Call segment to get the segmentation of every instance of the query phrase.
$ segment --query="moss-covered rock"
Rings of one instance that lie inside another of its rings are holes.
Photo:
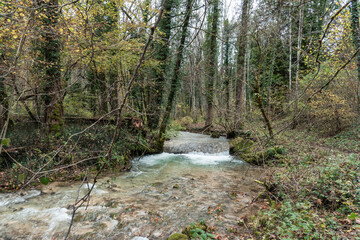
[[[238,137],[243,137],[247,138],[251,137],[251,132],[249,131],[228,131],[226,134],[226,138],[229,139],[234,139]]]
[[[260,148],[260,146],[257,146],[255,140],[249,138],[241,137],[236,138],[230,141],[230,153],[251,164],[256,165],[269,164],[275,161],[281,160],[285,157],[282,155],[286,152],[282,146],[269,146],[266,148]]]
[[[210,136],[212,137],[210,138],[220,138],[221,135],[220,132],[216,131],[212,131]]]
[[[168,239],[169,240],[188,240],[188,237],[186,235],[179,233],[175,233],[171,235]]]
[[[237,137],[229,142],[230,144],[230,153],[233,154],[239,155],[240,154],[244,154],[251,153],[254,147],[253,146],[255,143],[255,141],[251,139],[242,137]]]

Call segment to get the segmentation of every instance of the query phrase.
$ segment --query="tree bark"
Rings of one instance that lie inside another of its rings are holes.
[[[256,102],[261,112],[266,125],[267,126],[270,138],[273,138],[274,134],[273,135],[273,130],[270,119],[267,114],[264,106],[262,96],[262,92],[260,87],[259,78],[258,74],[255,74],[255,90]]]
[[[296,69],[295,86],[293,97],[294,97],[294,107],[293,128],[296,128],[297,124],[298,104],[299,100],[298,98],[299,82],[300,70],[301,50],[303,33],[303,29],[304,11],[304,6],[305,5],[301,4],[304,1],[300,0],[300,2],[301,6],[299,12],[299,24],[298,28],[297,57]]]
[[[219,10],[219,0],[212,0],[212,15],[209,16],[209,20],[208,22],[210,29],[209,33],[207,34],[208,40],[208,44],[207,48],[208,54],[207,59],[207,72],[206,91],[207,113],[205,125],[207,126],[211,126],[213,121],[213,111],[214,89],[214,84],[216,76],[217,64],[217,38],[218,32]]]
[[[6,90],[5,79],[6,78],[0,77],[0,132],[5,123],[7,118],[8,112],[8,107],[9,107],[7,94]],[[0,76],[2,74],[1,70],[0,72]]]
[[[247,43],[248,21],[248,12],[249,0],[243,0],[242,9],[242,14],[241,21],[240,30],[238,38],[238,43],[237,66],[238,71],[237,78],[236,93],[235,108],[235,127],[237,128],[241,127],[239,119],[243,110],[243,90],[245,82],[244,76],[245,68],[244,69],[245,64],[246,50]]]
[[[41,0],[37,0],[37,4],[43,7],[43,14],[40,15],[40,19],[42,26],[42,30],[40,33],[42,39],[39,43],[40,51],[40,67],[42,80],[41,82],[43,94],[44,112],[44,122],[47,126],[50,132],[59,132],[64,124],[63,117],[63,85],[61,79],[61,64],[60,60],[61,56],[61,49],[60,38],[58,29],[59,7],[58,0],[51,0],[47,1]]]
[[[160,119],[162,102],[164,89],[164,85],[166,78],[166,70],[168,66],[168,62],[170,53],[169,44],[169,40],[171,36],[171,31],[172,11],[174,4],[174,0],[167,0],[165,7],[165,11],[163,16],[159,23],[158,29],[164,34],[162,38],[162,42],[155,45],[157,53],[154,58],[160,62],[159,70],[155,74],[155,83],[153,89],[150,90],[152,100],[150,102],[149,110],[147,115],[148,117],[148,125],[150,129],[156,129],[160,123]]]
[[[163,136],[166,130],[167,125],[169,120],[175,98],[179,83],[180,72],[183,56],[183,52],[185,47],[185,43],[187,32],[188,25],[189,25],[192,8],[193,0],[187,0],[186,7],[185,17],[184,22],[182,26],[180,44],[177,49],[176,53],[176,57],[173,76],[172,75],[170,90],[165,111],[159,130],[159,137],[158,135],[159,142],[162,146],[164,140]]]
[[[360,36],[359,21],[358,4],[358,0],[352,0],[351,3],[351,23],[353,38],[353,42],[355,50],[359,49],[360,47]],[[357,104],[359,113],[360,111],[360,90],[359,92],[360,84],[360,54],[358,54],[356,58],[357,72],[357,83],[358,81],[357,90],[357,98],[358,102]]]
[[[224,86],[223,86],[225,90],[225,101],[226,109],[225,118],[227,118],[229,114],[230,102],[230,91],[229,87],[230,83],[230,68],[229,64],[230,60],[230,38],[231,30],[229,22],[226,18],[224,24],[224,73]]]

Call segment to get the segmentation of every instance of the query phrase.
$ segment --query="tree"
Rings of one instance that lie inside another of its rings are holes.
[[[300,68],[301,54],[302,45],[303,33],[303,23],[304,17],[303,13],[304,9],[303,1],[301,0],[300,0],[300,4],[301,4],[299,12],[299,22],[298,26],[297,51],[296,74],[295,79],[294,98],[294,113],[293,124],[293,128],[295,128],[297,124],[298,105],[299,99],[298,100],[299,84]]]
[[[190,20],[192,9],[193,4],[194,0],[186,0],[186,7],[185,16],[181,30],[181,36],[180,43],[177,49],[175,58],[175,62],[172,79],[171,78],[171,83],[169,95],[167,101],[166,108],[160,125],[159,132],[159,136],[158,138],[161,145],[162,145],[164,140],[163,136],[166,130],[170,115],[173,105],[177,90],[179,86],[180,74],[183,57],[183,53],[185,48],[185,43],[188,27]]]
[[[238,72],[237,75],[236,95],[235,108],[235,119],[234,119],[236,123],[239,123],[239,118],[242,111],[243,99],[243,91],[245,80],[245,62],[247,42],[248,22],[248,14],[249,0],[243,0],[242,9],[242,14],[239,34],[238,39],[237,67]],[[239,124],[236,124],[236,127],[240,127]]]
[[[214,87],[214,83],[216,78],[217,70],[217,47],[218,25],[220,12],[219,7],[219,0],[212,0],[210,7],[211,8],[210,13],[208,17],[208,30],[206,34],[206,40],[204,44],[204,48],[206,65],[206,79],[207,77],[206,86],[206,93],[205,93],[207,105],[207,112],[205,126],[211,126],[213,121],[213,115]]]
[[[154,58],[160,62],[159,68],[155,74],[155,80],[154,87],[152,88],[150,93],[151,97],[149,110],[147,115],[148,117],[148,124],[151,129],[156,129],[160,122],[161,109],[164,89],[164,85],[166,78],[166,70],[169,66],[168,61],[169,63],[170,57],[170,53],[169,42],[171,35],[172,10],[175,4],[175,0],[167,0],[165,7],[165,12],[162,19],[159,23],[159,30],[162,34],[161,41],[154,45],[157,52]]]
[[[358,1],[356,0],[352,0],[351,3],[351,23],[353,39],[353,42],[355,50],[358,50],[360,47],[360,31],[359,22],[358,5]],[[360,54],[358,54],[356,58],[357,71],[358,89],[360,85]],[[358,110],[360,113],[360,94],[358,91],[358,97],[357,95],[358,101]]]
[[[231,55],[230,48],[231,43],[230,41],[231,33],[233,29],[233,26],[229,23],[228,19],[224,19],[224,31],[223,35],[224,43],[224,53],[223,51],[224,60],[223,64],[224,70],[223,83],[223,87],[225,90],[225,98],[226,112],[226,116],[228,116],[228,114],[230,106],[230,88],[229,90],[231,76],[230,61],[230,53]]]
[[[37,51],[39,52],[38,59],[38,63],[37,67],[40,72],[42,94],[42,99],[44,106],[44,122],[50,132],[58,132],[62,127],[64,123],[63,120],[63,107],[64,85],[61,76],[61,47],[58,23],[59,16],[60,14],[58,0],[51,0],[47,1],[43,0],[37,0],[36,5],[41,11],[39,15],[39,23],[40,35],[37,47]]]
[[[0,132],[3,126],[4,126],[8,116],[8,109],[9,105],[7,93],[6,88],[7,87],[5,83],[5,72],[3,68],[4,64],[4,58],[1,52],[0,53]]]

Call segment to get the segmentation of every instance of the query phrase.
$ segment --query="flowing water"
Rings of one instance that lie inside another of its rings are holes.
[[[219,234],[225,234],[229,226],[236,226],[238,219],[248,212],[250,208],[245,208],[259,191],[259,187],[254,183],[253,178],[257,178],[262,172],[258,169],[252,168],[229,155],[227,143],[225,139],[214,140],[204,135],[180,132],[179,136],[166,143],[166,153],[147,156],[133,160],[133,166],[130,172],[109,175],[98,180],[95,186],[87,207],[81,207],[76,213],[70,239],[119,239],[124,240],[165,239],[174,232],[180,232],[188,223],[204,220],[211,225],[216,225]],[[78,193],[85,194],[89,186],[83,186],[79,189],[79,184],[68,185],[57,182],[45,186],[40,190],[30,190],[26,192],[10,194],[0,194],[0,239],[63,239],[67,231],[71,218],[72,211],[70,206],[73,204]],[[211,144],[217,151],[212,150]],[[180,154],[169,152],[182,152]]]

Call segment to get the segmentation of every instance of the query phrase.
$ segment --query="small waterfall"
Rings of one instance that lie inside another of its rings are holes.
[[[164,152],[170,153],[181,154],[191,153],[195,152],[213,154],[224,153],[228,154],[229,150],[229,144],[225,137],[216,138],[212,138],[206,135],[193,133],[184,132],[180,132],[176,137],[172,138],[168,141],[165,142],[164,147]]]

